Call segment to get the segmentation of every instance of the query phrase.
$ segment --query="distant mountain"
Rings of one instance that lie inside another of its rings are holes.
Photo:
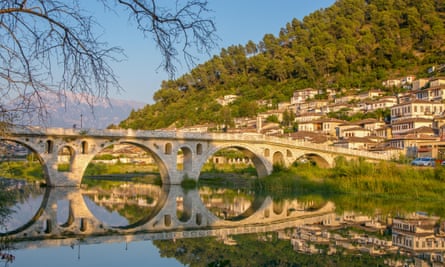
[[[106,100],[88,101],[84,98],[70,93],[63,97],[45,92],[42,96],[49,115],[44,121],[40,120],[35,116],[25,119],[23,123],[29,125],[36,125],[48,127],[59,127],[68,128],[75,127],[103,129],[112,124],[118,125],[120,121],[128,117],[132,111],[139,109],[147,104],[141,102],[112,99]],[[91,106],[89,102],[93,103]],[[93,99],[91,96],[89,99]]]

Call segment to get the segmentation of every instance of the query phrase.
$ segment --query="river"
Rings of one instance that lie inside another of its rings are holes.
[[[2,262],[7,266],[151,266],[411,266],[422,264],[444,264],[445,243],[444,226],[440,216],[420,210],[403,210],[397,202],[371,201],[343,196],[326,196],[314,193],[282,197],[255,193],[251,188],[228,188],[202,185],[197,188],[185,189],[179,186],[164,186],[128,182],[104,181],[76,188],[44,188],[24,183],[8,183],[3,185],[0,210],[2,218]]]

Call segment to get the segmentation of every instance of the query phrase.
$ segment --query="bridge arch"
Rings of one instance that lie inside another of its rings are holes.
[[[285,162],[283,154],[279,151],[276,151],[273,155],[273,165],[276,166],[285,166]]]
[[[286,152],[286,157],[291,158],[293,157],[293,154],[291,150],[289,149],[287,149]]]
[[[325,168],[329,168],[333,166],[333,163],[331,159],[330,158],[320,154],[316,153],[303,153],[298,155],[294,162],[309,163],[309,162],[317,165],[318,166]]]
[[[189,145],[181,144],[177,149],[176,153],[177,155],[177,170],[179,171],[181,170],[180,165],[182,168],[183,173],[188,177],[189,176],[190,176],[193,170],[193,163],[192,165],[193,159],[193,150]]]
[[[254,165],[255,169],[256,169],[258,178],[261,178],[269,175],[272,171],[272,165],[266,158],[261,155],[265,153],[256,151],[253,147],[245,144],[236,144],[238,145],[230,144],[222,144],[213,146],[208,149],[206,153],[202,155],[196,165],[198,171],[197,175],[197,179],[203,166],[208,160],[210,158],[217,152],[224,149],[228,149],[232,148],[236,149],[240,151],[247,157],[251,160]]]
[[[163,153],[158,153],[154,150],[149,147],[144,143],[136,142],[132,140],[116,140],[110,142],[104,143],[100,145],[100,149],[96,149],[87,155],[88,159],[86,161],[84,169],[82,173],[82,176],[88,165],[94,158],[106,148],[114,145],[123,144],[134,146],[140,148],[146,152],[148,152],[153,159],[157,167],[158,167],[162,182],[168,184],[170,175],[169,174],[168,167],[166,166],[165,159],[163,159]]]
[[[75,156],[75,150],[72,146],[65,144],[60,147],[57,153],[58,155],[57,161],[58,165],[58,170],[61,171],[71,171],[73,167],[73,163]]]
[[[46,161],[42,156],[42,154],[38,147],[37,148],[32,145],[35,143],[29,143],[28,141],[19,139],[11,138],[4,138],[0,137],[0,142],[11,142],[22,145],[23,146],[33,153],[36,157],[43,171],[44,177],[43,177],[46,183],[49,184],[50,177],[48,167],[48,165]],[[34,144],[37,145],[42,145],[43,140],[38,144]]]
[[[279,215],[283,213],[284,209],[284,201],[282,200],[276,200],[272,202],[272,209],[274,213],[274,214]]]
[[[139,147],[145,151],[150,153],[159,169],[160,174],[162,182],[164,183],[168,183],[170,175],[169,176],[168,168],[166,165],[165,160],[155,151],[151,149],[144,144],[132,141],[127,141],[123,140],[117,143],[124,144],[128,144],[133,145]]]

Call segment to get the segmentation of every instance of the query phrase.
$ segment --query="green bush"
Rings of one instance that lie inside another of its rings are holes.
[[[60,172],[69,172],[70,170],[70,164],[68,163],[59,163],[57,166],[57,170]]]
[[[194,180],[186,177],[186,178],[183,179],[181,183],[181,187],[185,189],[194,189],[196,188],[198,183]]]
[[[112,160],[116,158],[110,154],[101,154],[103,155],[98,155],[93,158],[96,160]]]
[[[101,163],[90,163],[85,171],[84,175],[87,176],[91,176],[104,174],[106,172],[107,168],[107,167],[105,164]]]

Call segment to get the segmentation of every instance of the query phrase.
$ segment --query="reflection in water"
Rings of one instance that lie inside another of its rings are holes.
[[[125,226],[139,222],[152,212],[157,205],[162,193],[160,186],[156,185],[124,182],[126,183],[115,182],[113,183],[107,182],[103,184],[98,184],[92,187],[87,187],[82,190],[82,195],[87,206],[97,219],[110,226]]]
[[[45,189],[35,185],[29,185],[22,181],[6,180],[2,180],[1,188],[2,194],[0,197],[1,207],[0,206],[1,211],[0,232],[3,233],[15,230],[31,220],[38,211],[42,202],[45,191]]]
[[[396,210],[391,210],[393,203],[379,203],[383,206],[360,210],[356,208],[346,210],[337,203],[360,203],[355,199],[346,200],[344,196],[331,198],[319,195],[310,195],[274,201],[271,197],[258,196],[248,190],[218,189],[203,187],[198,190],[184,191],[181,187],[171,186],[166,190],[160,186],[132,183],[108,183],[101,186],[96,185],[80,189],[68,189],[52,188],[44,195],[43,189],[33,190],[18,188],[17,198],[16,203],[23,203],[38,210],[42,203],[47,203],[42,212],[33,211],[31,217],[22,218],[14,214],[14,220],[21,223],[15,227],[28,226],[12,237],[16,240],[14,246],[19,249],[17,255],[25,255],[28,248],[47,247],[59,252],[58,247],[72,247],[81,259],[88,259],[87,265],[109,265],[104,257],[80,257],[80,253],[97,255],[111,252],[102,252],[106,244],[119,244],[120,249],[137,249],[142,255],[148,245],[141,241],[150,240],[160,251],[161,256],[174,258],[182,264],[194,266],[218,265],[245,266],[268,266],[272,265],[353,266],[412,266],[427,262],[444,263],[445,247],[445,224],[437,217],[422,213],[402,210],[399,204]],[[144,265],[147,259],[132,257],[125,260],[133,266]],[[59,226],[48,227],[53,217],[59,222]],[[56,262],[70,262],[60,259],[62,253],[49,256],[57,258]],[[127,225],[133,226],[125,228],[114,228]],[[84,227],[83,231],[76,231],[80,226]]]
[[[233,189],[222,188],[200,187],[199,190],[199,194],[202,201],[206,208],[207,208],[214,214],[221,219],[230,220],[238,217],[244,213],[252,206],[255,196],[253,192],[249,191]]]

